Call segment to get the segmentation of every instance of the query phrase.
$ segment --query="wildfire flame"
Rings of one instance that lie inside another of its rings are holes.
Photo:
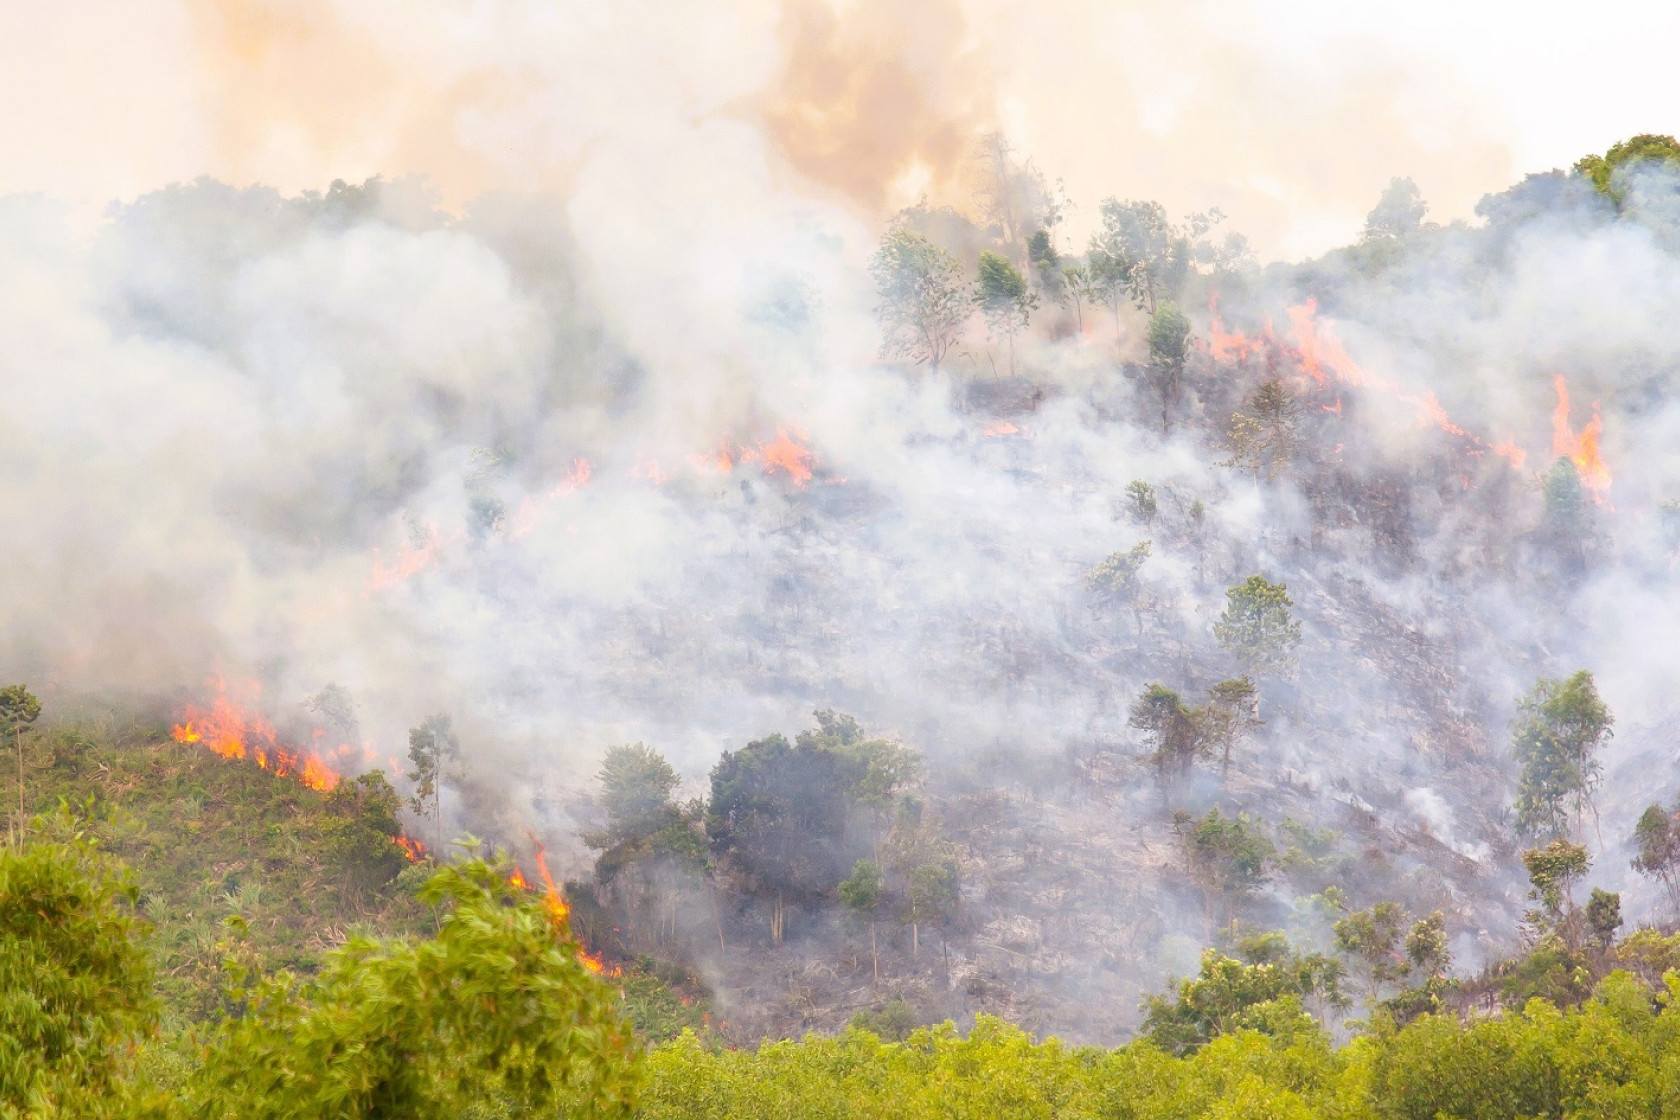
[[[761,444],[758,449],[758,455],[767,472],[773,469],[785,471],[801,489],[813,476],[813,457],[810,450],[790,437],[785,430],[779,429],[775,440]]]
[[[406,859],[413,863],[424,863],[428,858],[428,853],[426,847],[421,841],[399,835],[392,838],[394,843],[401,848]]]
[[[526,497],[515,512],[509,532],[514,539],[524,537],[540,520],[548,505],[562,496],[573,493],[589,484],[593,475],[593,466],[589,459],[580,456],[574,459],[571,470],[551,489],[539,495]]]
[[[999,420],[985,424],[981,431],[982,437],[993,438],[1016,434],[1021,430],[1009,421]]]
[[[1553,457],[1566,457],[1574,464],[1584,487],[1591,491],[1596,500],[1602,501],[1611,484],[1611,474],[1600,452],[1600,440],[1602,433],[1602,420],[1597,402],[1592,404],[1592,417],[1579,433],[1572,432],[1570,421],[1571,406],[1566,380],[1561,374],[1553,379],[1558,399],[1552,415],[1553,429],[1552,451]]]
[[[200,745],[225,758],[254,760],[258,766],[280,777],[291,777],[312,789],[324,792],[332,790],[342,779],[317,752],[288,748],[280,743],[272,723],[259,713],[248,712],[246,706],[260,698],[260,686],[254,681],[246,682],[241,690],[250,698],[243,704],[230,695],[225,681],[218,677],[208,682],[217,695],[208,707],[190,703],[183,705],[172,728],[172,738],[179,743]]]
[[[371,593],[389,589],[438,564],[441,558],[442,541],[435,526],[429,526],[423,540],[406,544],[399,552],[395,561],[389,564],[385,563],[376,552],[373,573],[366,582],[365,593]]]
[[[1454,421],[1432,391],[1411,392],[1388,379],[1365,370],[1354,361],[1329,324],[1318,319],[1315,299],[1287,308],[1292,346],[1281,346],[1269,326],[1259,338],[1228,331],[1218,313],[1217,293],[1211,301],[1210,353],[1216,360],[1237,361],[1262,353],[1286,353],[1316,388],[1327,388],[1332,382],[1378,391],[1416,410],[1420,423],[1429,423],[1467,442],[1478,453],[1490,451],[1520,469],[1527,454],[1510,442],[1489,443]],[[1333,405],[1320,405],[1325,412],[1341,412],[1340,397]]]

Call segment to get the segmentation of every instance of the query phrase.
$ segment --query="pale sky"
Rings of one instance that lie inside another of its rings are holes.
[[[291,191],[375,175],[428,174],[452,204],[492,187],[565,189],[597,159],[627,156],[647,175],[681,177],[705,192],[707,159],[739,161],[745,143],[791,194],[826,199],[873,219],[923,192],[953,198],[967,137],[999,125],[1090,215],[1101,196],[1157,197],[1177,212],[1217,205],[1268,254],[1303,255],[1350,238],[1390,177],[1413,176],[1439,219],[1467,216],[1479,196],[1639,132],[1680,132],[1680,90],[1668,75],[1680,8],[1411,0],[1403,4],[1053,0],[736,0],[706,5],[680,0],[74,0],[56,4],[0,0],[0,192],[43,192],[89,208],[202,174]]]

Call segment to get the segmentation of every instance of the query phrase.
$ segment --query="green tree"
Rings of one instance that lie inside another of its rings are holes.
[[[1174,830],[1178,837],[1190,879],[1204,891],[1209,916],[1227,918],[1257,889],[1269,879],[1277,860],[1277,848],[1266,835],[1260,822],[1242,813],[1235,816],[1225,816],[1216,805],[1208,814],[1199,819],[1182,810],[1174,812]]]
[[[1399,951],[1405,929],[1405,917],[1400,905],[1391,901],[1382,901],[1368,909],[1352,913],[1334,923],[1333,928],[1337,951],[1359,963],[1368,978],[1370,1002],[1374,1008],[1381,997],[1383,986],[1399,982],[1409,970],[1406,960]]]
[[[714,863],[746,892],[764,897],[771,905],[771,938],[779,943],[785,934],[785,901],[813,902],[836,889],[850,863],[846,838],[849,804],[847,794],[858,775],[856,763],[817,743],[794,745],[777,733],[722,756],[712,772],[706,827]]]
[[[1302,638],[1302,623],[1291,616],[1292,601],[1284,583],[1273,584],[1257,574],[1227,591],[1227,607],[1213,626],[1214,635],[1221,647],[1238,659],[1250,678],[1261,674],[1286,676],[1294,668],[1294,651]]]
[[[1521,856],[1531,882],[1529,897],[1536,905],[1526,912],[1525,919],[1538,938],[1557,937],[1571,950],[1578,948],[1581,941],[1577,910],[1573,899],[1573,887],[1589,868],[1588,849],[1560,837],[1553,840],[1543,848],[1527,850]]]
[[[1586,566],[1589,548],[1595,531],[1595,517],[1592,503],[1581,483],[1578,469],[1568,457],[1559,457],[1542,480],[1543,517],[1540,537],[1549,543],[1569,572],[1578,572]]]
[[[1421,230],[1427,206],[1416,184],[1409,178],[1394,178],[1385,190],[1376,206],[1367,216],[1361,240],[1368,244],[1378,242],[1399,242]]]
[[[397,816],[403,801],[379,770],[340,781],[327,796],[328,816],[323,826],[325,844],[341,866],[348,868],[351,888],[364,895],[386,886],[403,870],[406,860],[396,840],[403,833]]]
[[[1233,749],[1252,735],[1263,724],[1258,715],[1258,691],[1247,677],[1237,677],[1218,682],[1209,691],[1209,702],[1203,709],[1201,720],[1203,734],[1209,752],[1219,753],[1222,773],[1229,773]]]
[[[1027,327],[1031,313],[1038,305],[1038,295],[1031,291],[1021,273],[1004,256],[986,250],[980,254],[976,301],[993,333],[1002,333],[1007,337],[1010,375],[1015,373],[1014,340],[1017,333]]]
[[[1583,669],[1564,680],[1541,678],[1520,704],[1512,729],[1513,754],[1520,767],[1515,823],[1524,836],[1561,836],[1569,832],[1571,810],[1577,828],[1602,775],[1597,755],[1612,733],[1613,717],[1598,693],[1591,673]]]
[[[1167,427],[1169,407],[1179,396],[1189,351],[1190,321],[1173,303],[1163,302],[1151,315],[1148,332],[1149,368],[1161,400],[1163,428]]]
[[[1171,996],[1152,995],[1145,1000],[1143,1034],[1163,1051],[1180,1056],[1194,1053],[1217,1037],[1242,1030],[1285,1036],[1316,1031],[1316,1026],[1304,1009],[1304,1001],[1315,999],[1336,1007],[1344,1003],[1340,987],[1343,971],[1337,962],[1320,954],[1296,954],[1280,932],[1248,937],[1239,943],[1236,958],[1210,948],[1203,953],[1198,977],[1181,980]]]
[[[874,982],[880,982],[876,917],[885,896],[885,884],[879,865],[867,860],[859,860],[854,865],[852,872],[839,884],[839,895],[842,903],[847,909],[867,922],[869,928]]]
[[[1144,593],[1144,586],[1140,576],[1141,567],[1151,554],[1151,541],[1144,541],[1128,550],[1114,552],[1086,573],[1085,578],[1087,589],[1102,607],[1119,607],[1132,610],[1140,638],[1142,634],[1143,616],[1150,605]]]
[[[13,826],[13,843],[22,843],[26,814],[23,746],[22,741],[24,732],[36,721],[41,711],[40,701],[21,684],[0,688],[0,734],[9,734],[13,740],[16,754],[17,772],[17,812]]]
[[[601,802],[607,814],[609,834],[615,841],[644,835],[663,826],[666,816],[672,807],[672,794],[680,784],[680,777],[661,753],[640,743],[611,747],[605,755],[597,777],[601,784]]]
[[[1587,927],[1600,952],[1608,952],[1614,943],[1617,931],[1623,926],[1620,894],[1593,887],[1585,911]]]
[[[1177,692],[1156,682],[1148,686],[1132,705],[1129,712],[1129,726],[1145,732],[1150,748],[1149,760],[1164,783],[1187,774],[1204,748],[1200,725],[1201,711],[1185,705]]]
[[[1671,136],[1656,134],[1640,134],[1615,144],[1602,156],[1596,154],[1585,156],[1574,165],[1574,171],[1588,179],[1596,190],[1620,204],[1622,200],[1622,193],[1616,185],[1617,172],[1625,168],[1651,164],[1680,164],[1680,143]]]
[[[1218,220],[1210,215],[1193,215],[1190,226],[1180,229],[1169,222],[1164,208],[1158,202],[1140,201],[1121,202],[1110,197],[1099,204],[1101,227],[1092,237],[1089,256],[1104,270],[1124,280],[1125,289],[1139,307],[1153,317],[1161,303],[1172,300],[1182,286],[1191,264],[1194,241]]]
[[[1130,514],[1133,521],[1148,527],[1152,524],[1158,513],[1158,504],[1154,489],[1151,485],[1142,480],[1134,480],[1126,486],[1126,493],[1130,506]]]
[[[1257,475],[1264,473],[1268,479],[1275,478],[1294,456],[1301,443],[1299,432],[1301,412],[1299,401],[1281,380],[1272,378],[1261,383],[1246,402],[1244,410],[1233,413],[1227,437],[1232,454],[1224,465],[1245,469]]]
[[[593,976],[567,926],[562,903],[514,886],[507,880],[508,865],[474,859],[437,869],[421,890],[422,900],[443,910],[438,935],[428,941],[353,939],[328,957],[318,977],[308,981],[283,973],[241,991],[248,1011],[223,1026],[206,1047],[203,1067],[192,1080],[188,1106],[193,1116],[265,1120],[397,1117],[444,1120],[473,1115],[561,1115],[587,1120],[632,1116],[640,1070],[637,1044],[618,1010],[619,995]]]
[[[150,959],[140,942],[145,925],[134,916],[139,891],[131,873],[104,853],[68,816],[59,822],[60,839],[0,850],[0,1114],[8,1116],[77,1116],[102,1114],[101,1106],[114,1112],[132,1046],[152,1032],[157,1020]]]
[[[887,232],[870,265],[879,300],[874,311],[883,328],[882,357],[906,358],[917,364],[927,364],[935,371],[959,340],[974,303],[970,289],[963,281],[961,267],[953,257],[920,234],[899,226]]]
[[[1633,840],[1637,852],[1630,865],[1643,875],[1663,884],[1671,909],[1680,915],[1680,800],[1672,812],[1655,803],[1647,807],[1635,825]]]
[[[450,763],[459,758],[460,746],[448,714],[440,713],[430,717],[409,733],[409,758],[412,764],[413,791],[409,806],[422,820],[429,814],[433,823],[433,842],[435,851],[441,854],[443,843],[441,817],[441,791]]]

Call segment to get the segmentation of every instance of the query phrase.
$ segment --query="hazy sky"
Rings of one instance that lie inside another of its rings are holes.
[[[293,190],[376,174],[426,173],[453,204],[494,186],[564,188],[602,159],[690,184],[699,196],[732,180],[722,162],[758,161],[788,194],[828,197],[875,218],[923,192],[955,200],[970,136],[998,124],[1090,215],[1102,195],[1159,197],[1177,211],[1218,205],[1267,252],[1299,255],[1349,237],[1391,176],[1412,175],[1440,218],[1467,214],[1479,195],[1641,131],[1680,131],[1680,93],[1665,76],[1680,17],[1674,5],[1618,4],[1614,21],[1582,5],[1426,0],[1379,6],[1315,0],[1185,3],[1180,0],[741,0],[706,5],[683,0],[81,0],[57,4],[0,2],[0,192],[43,191],[91,206],[201,174]]]

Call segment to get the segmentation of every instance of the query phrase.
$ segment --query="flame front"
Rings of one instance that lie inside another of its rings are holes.
[[[1378,391],[1416,410],[1420,423],[1431,423],[1443,431],[1467,441],[1479,454],[1490,451],[1520,469],[1527,454],[1510,442],[1490,443],[1455,422],[1432,391],[1412,392],[1357,365],[1329,324],[1318,319],[1315,299],[1287,308],[1292,346],[1281,345],[1269,326],[1259,338],[1228,331],[1218,313],[1217,293],[1210,301],[1211,318],[1209,352],[1216,360],[1238,362],[1255,355],[1266,354],[1270,366],[1278,355],[1287,355],[1304,375],[1298,383],[1325,390],[1332,382]],[[1324,412],[1340,413],[1343,405],[1339,396],[1334,403],[1319,405]]]
[[[1611,473],[1600,452],[1600,442],[1603,426],[1598,404],[1594,401],[1591,419],[1578,434],[1572,431],[1570,420],[1571,407],[1566,379],[1561,375],[1555,375],[1554,384],[1558,400],[1552,414],[1553,428],[1552,453],[1554,457],[1569,459],[1575,466],[1583,486],[1591,491],[1596,500],[1602,501],[1612,483]]]
[[[787,473],[801,489],[813,476],[813,457],[810,450],[790,437],[785,430],[779,429],[775,440],[759,445],[758,454],[766,470],[778,469]]]
[[[208,707],[190,703],[183,706],[172,729],[172,738],[179,743],[200,745],[227,759],[249,760],[280,777],[292,777],[312,789],[324,792],[332,790],[339,782],[341,777],[314,751],[294,751],[281,745],[271,722],[258,712],[246,710],[260,697],[260,686],[254,681],[244,682],[241,691],[247,698],[243,703],[230,695],[225,681],[218,677],[208,683],[217,695]]]

